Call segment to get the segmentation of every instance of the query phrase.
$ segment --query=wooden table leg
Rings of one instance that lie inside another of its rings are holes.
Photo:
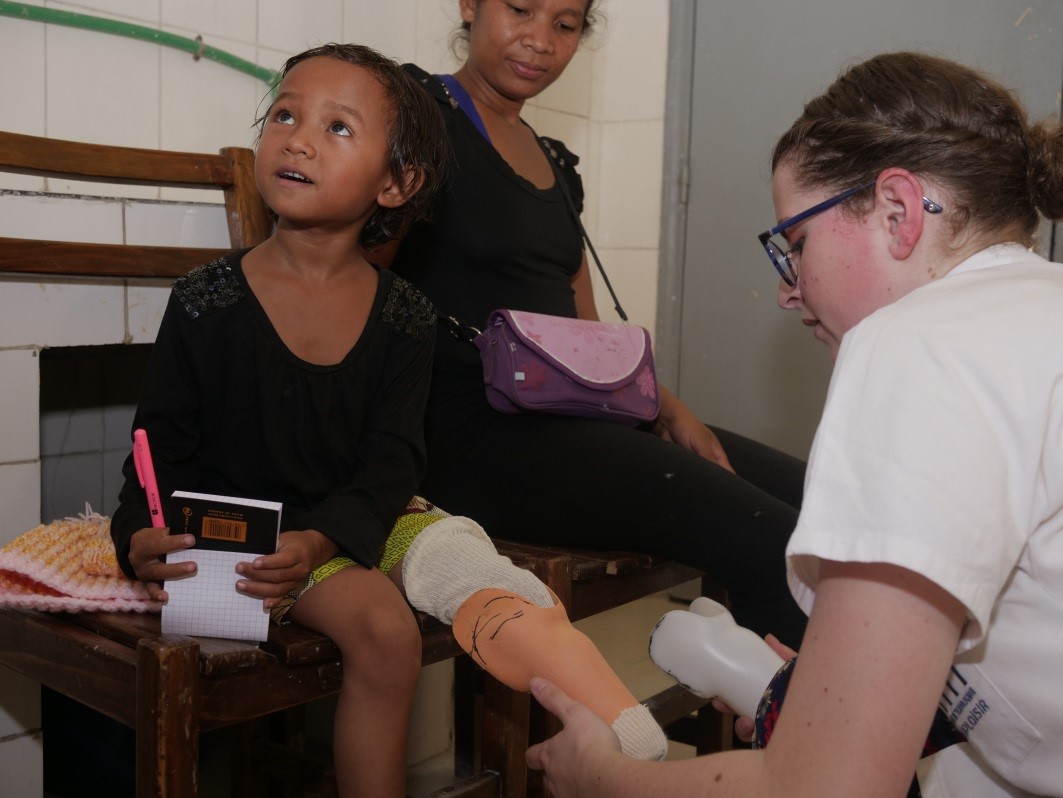
[[[514,691],[488,675],[484,680],[482,743],[481,763],[484,770],[498,772],[502,779],[502,798],[526,798],[528,769],[523,756],[528,746],[530,694]]]
[[[477,720],[482,716],[484,672],[468,655],[455,657],[454,662],[453,710],[455,774],[460,777],[469,777],[479,773],[482,768],[479,761],[482,748],[482,726]]]
[[[198,787],[199,735],[199,645],[194,639],[181,637],[142,638],[137,646],[136,769],[137,798],[195,798]]]

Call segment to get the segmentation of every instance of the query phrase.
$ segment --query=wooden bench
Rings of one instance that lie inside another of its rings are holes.
[[[232,795],[248,794],[266,777],[327,796],[331,777],[326,766],[300,756],[297,732],[262,719],[297,716],[299,706],[337,692],[341,675],[337,650],[328,639],[297,626],[271,628],[269,641],[261,646],[215,640],[160,635],[158,616],[113,614],[51,614],[0,609],[0,663],[135,729],[137,795],[183,798],[197,795],[200,732],[240,724],[240,749],[233,760]],[[0,171],[125,184],[218,188],[223,192],[231,247],[251,246],[268,236],[269,216],[254,186],[252,152],[242,148],[225,148],[218,155],[170,152],[59,141],[0,131]],[[489,677],[481,677],[453,640],[449,628],[422,613],[423,663],[428,664],[458,656],[455,708],[458,782],[440,791],[438,796],[540,796],[546,793],[536,773],[529,774],[522,758],[528,743],[551,734],[558,726],[524,694],[515,693]],[[575,621],[700,577],[696,570],[644,554],[625,552],[587,552],[496,541],[501,551],[542,578],[565,604]],[[224,250],[97,244],[0,238],[0,272],[99,278],[175,278]],[[726,739],[719,717],[702,708],[704,703],[677,685],[648,701],[657,718],[674,730],[693,726],[699,752],[721,748]],[[279,757],[278,751],[291,752],[294,740],[295,757]]]
[[[158,615],[127,613],[50,613],[0,609],[0,663],[136,730],[137,796],[194,796],[198,793],[199,734],[235,724],[247,724],[241,740],[243,755],[233,758],[231,793],[235,797],[259,792],[263,779],[271,778],[328,796],[331,779],[329,768],[300,753],[265,727],[248,723],[337,693],[343,673],[337,650],[329,639],[296,625],[271,627],[268,641],[262,645],[160,634]],[[575,620],[697,577],[698,571],[674,563],[631,553],[593,554],[499,542],[499,548],[519,565],[534,571],[565,599]],[[542,792],[534,777],[529,784],[522,754],[535,735],[531,699],[485,677],[478,758],[467,730],[455,741],[460,781],[440,791],[437,796],[520,796]],[[417,613],[423,638],[422,663],[427,665],[457,656],[468,662],[447,627],[424,613]],[[678,686],[650,701],[657,717],[666,723],[688,716],[704,703]],[[473,704],[468,690],[459,690],[454,702],[459,715]]]
[[[159,616],[127,613],[50,614],[8,609],[0,610],[0,663],[135,729],[137,796],[196,796],[199,788],[199,743],[200,733],[264,717],[337,692],[343,675],[339,658],[331,641],[296,625],[271,628],[269,641],[261,646],[230,641],[159,635]],[[461,654],[448,628],[422,615],[423,663],[433,663]],[[231,796],[252,795],[265,776],[250,747],[258,740],[248,739],[248,756],[236,758],[232,775]],[[478,781],[497,786],[498,777],[491,775]],[[480,795],[474,791],[450,793],[456,795]]]

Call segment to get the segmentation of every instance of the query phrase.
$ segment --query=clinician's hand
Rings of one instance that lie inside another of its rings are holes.
[[[737,716],[735,722],[734,730],[736,736],[741,740],[747,743],[752,742],[755,734],[755,723],[753,718],[748,716]],[[798,654],[797,652],[779,641],[773,634],[765,635],[765,640],[772,649],[776,653],[786,662]],[[711,702],[714,709],[723,714],[737,715],[734,709],[718,698],[714,698]]]
[[[552,683],[540,678],[531,680],[531,692],[543,707],[560,719],[564,726],[563,730],[552,738],[529,748],[526,753],[526,763],[533,769],[543,770],[546,784],[556,798],[573,798],[580,795],[580,785],[588,783],[616,758],[623,757],[619,740],[608,724],[586,707],[572,699]]]

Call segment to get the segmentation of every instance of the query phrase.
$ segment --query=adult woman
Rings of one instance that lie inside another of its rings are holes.
[[[836,360],[830,390],[811,456],[804,506],[788,551],[791,586],[811,617],[782,712],[767,748],[687,761],[673,768],[633,769],[610,753],[610,741],[590,727],[579,707],[539,681],[533,688],[568,723],[562,736],[528,751],[531,764],[545,766],[556,795],[904,795],[938,704],[968,739],[918,763],[920,785],[926,795],[1060,795],[1059,762],[1063,760],[1063,701],[1055,687],[1057,664],[1063,656],[1063,564],[1058,553],[1063,527],[1063,269],[1029,252],[1040,217],[1063,217],[1063,133],[1057,124],[1029,125],[1018,102],[996,82],[959,64],[912,52],[881,55],[846,71],[782,136],[773,157],[773,194],[780,223],[760,236],[781,277],[779,305],[797,310]]]
[[[590,548],[651,550],[701,568],[726,583],[738,621],[762,633],[774,632],[791,645],[800,640],[805,620],[785,589],[782,552],[793,527],[803,479],[803,463],[739,437],[707,428],[673,395],[662,389],[662,411],[652,434],[608,423],[541,415],[506,416],[493,411],[486,402],[478,353],[472,345],[441,334],[437,339],[435,372],[426,424],[430,467],[421,491],[449,510],[478,519],[492,535]],[[449,190],[440,200],[431,223],[415,225],[406,235],[392,268],[422,290],[440,311],[479,328],[495,308],[513,308],[570,317],[596,318],[589,274],[578,231],[541,142],[519,116],[524,103],[550,85],[565,69],[589,26],[595,0],[459,0],[468,36],[468,57],[448,89],[440,79],[410,68],[440,103],[457,160]],[[582,203],[582,186],[574,168],[577,159],[558,142],[549,141],[578,205]]]

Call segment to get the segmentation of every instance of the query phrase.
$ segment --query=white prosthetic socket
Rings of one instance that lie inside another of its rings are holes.
[[[455,613],[472,594],[486,588],[495,587],[514,592],[543,608],[554,606],[554,599],[546,585],[531,572],[514,565],[510,559],[499,554],[482,527],[465,516],[448,516],[425,527],[411,544],[403,560],[402,576],[407,598],[414,607],[430,614],[449,625],[453,624]]]
[[[764,691],[785,661],[751,630],[737,625],[728,610],[720,604],[705,597],[699,597],[691,604],[690,611],[677,610],[666,613],[658,622],[651,634],[649,648],[651,657],[656,664],[689,690],[705,698],[719,697],[739,714],[754,717]]]
[[[590,640],[570,624],[565,610],[545,584],[529,571],[515,566],[510,559],[499,554],[482,528],[470,519],[451,515],[425,527],[414,540],[403,559],[402,578],[407,597],[412,605],[452,626],[456,638],[473,659],[501,682],[514,689],[528,692],[530,679],[538,675],[549,679],[612,725],[626,755],[644,759],[662,759],[667,752],[667,739],[649,711],[627,690]]]

